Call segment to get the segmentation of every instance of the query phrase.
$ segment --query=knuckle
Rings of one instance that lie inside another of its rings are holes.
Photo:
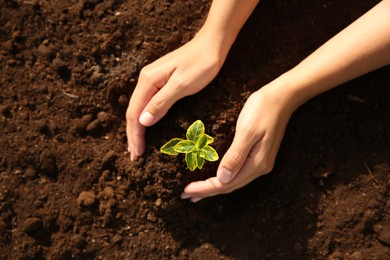
[[[239,188],[239,185],[237,184],[228,183],[230,184],[226,184],[222,185],[221,189],[220,194],[229,194],[233,192]]]
[[[264,169],[263,170],[264,174],[266,174],[270,173],[273,169],[273,164],[267,163],[269,164],[264,165]]]
[[[260,175],[264,175],[269,173],[273,170],[274,164],[273,162],[266,160],[260,163],[260,165],[259,170],[260,168]]]
[[[234,189],[230,187],[228,187],[224,185],[221,187],[223,187],[221,193],[222,194],[228,194],[232,192],[233,192]]]
[[[171,78],[172,83],[172,87],[176,89],[176,91],[180,92],[181,91],[185,88],[185,80],[182,75],[175,74],[175,76]]]
[[[147,65],[141,69],[140,74],[140,78],[142,78],[146,80],[150,79],[151,78],[153,73],[152,69],[150,65]]]
[[[239,125],[237,130],[244,136],[246,140],[251,142],[255,142],[260,139],[263,135],[263,131],[262,130],[257,124],[254,124],[251,118],[248,118],[246,121],[242,122]]]
[[[215,192],[217,194],[226,194],[230,192],[228,185],[218,182],[213,179],[209,179],[205,181],[210,183],[209,184],[212,188],[213,186],[213,192]]]
[[[175,92],[185,96],[186,95],[192,94],[196,92],[193,88],[189,87],[191,84],[191,80],[187,77],[189,76],[182,73],[175,73],[170,80],[172,81],[172,87],[175,88]]]
[[[218,193],[223,194],[225,194],[226,190],[226,189],[225,185],[222,185],[218,186],[218,190],[217,188]]]
[[[133,121],[135,118],[134,113],[132,113],[132,111],[128,108],[126,112],[126,113],[125,117],[126,115],[126,120],[129,121]]]
[[[235,168],[240,167],[238,166],[242,164],[243,158],[244,156],[240,153],[236,151],[233,151],[228,154],[227,166],[231,168]]]
[[[229,185],[223,184],[219,186],[218,191],[220,194],[229,194],[231,191],[228,186]]]
[[[161,98],[157,95],[151,99],[151,100],[148,105],[148,110],[152,112],[152,113],[156,113],[158,111],[162,111],[164,107],[165,103],[165,100]]]

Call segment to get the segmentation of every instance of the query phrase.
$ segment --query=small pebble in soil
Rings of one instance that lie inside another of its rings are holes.
[[[43,222],[40,218],[34,217],[30,217],[32,218],[28,218],[22,223],[21,228],[24,232],[28,234],[32,234],[36,232],[43,227]]]
[[[112,244],[116,244],[121,242],[123,238],[121,235],[117,234],[113,236],[111,240]]]
[[[33,168],[30,167],[28,168],[24,171],[24,177],[28,179],[35,179],[33,178],[37,177],[37,171]]]
[[[106,112],[102,111],[97,114],[97,118],[102,125],[106,126],[106,125],[108,126],[112,124],[114,119],[114,117],[110,114]]]
[[[76,234],[71,237],[71,241],[72,245],[79,249],[83,249],[86,245],[86,241],[84,237],[83,236],[79,234]]]
[[[390,246],[390,226],[377,224],[377,225],[374,226],[374,232],[377,234],[378,238],[379,241],[388,246]]]
[[[48,59],[53,58],[55,57],[56,47],[52,44],[45,44],[45,42],[43,42],[38,48],[38,53],[43,56],[43,57]]]
[[[40,168],[42,172],[42,173],[51,178],[55,178],[57,174],[57,168],[56,159],[55,155],[52,154],[52,152],[46,149],[44,150],[43,150],[39,157],[40,163]]]
[[[98,197],[101,200],[106,200],[112,198],[114,198],[115,194],[115,193],[113,188],[109,186],[108,186],[106,187],[105,187],[103,191],[99,192]]]
[[[88,125],[91,121],[92,119],[92,115],[90,114],[86,114],[88,115],[85,115],[81,118],[74,119],[72,123],[72,127],[71,127],[74,132],[79,134],[83,134],[85,132]]]
[[[80,207],[84,206],[89,207],[87,206],[92,206],[95,202],[96,201],[96,197],[93,191],[82,191],[79,195],[77,201],[77,202]]]
[[[359,260],[364,259],[364,254],[360,251],[356,251],[354,252],[350,255],[350,259],[353,260]]]
[[[129,97],[126,95],[120,95],[118,98],[117,104],[119,105],[117,106],[123,107],[127,107],[127,106],[129,103]]]
[[[102,163],[103,167],[106,166],[112,162],[117,158],[117,155],[115,151],[111,150],[109,151],[104,155],[102,159]]]
[[[100,123],[98,119],[97,119],[93,121],[87,125],[86,130],[89,134],[96,134],[100,132],[101,128],[101,127]]]
[[[107,10],[111,8],[112,3],[108,2],[102,2],[104,3],[100,3],[96,5],[95,10],[95,11],[98,16],[98,17],[102,17],[106,12]]]
[[[161,198],[158,198],[155,202],[155,206],[160,207],[162,203],[162,202]]]
[[[157,218],[153,212],[149,212],[147,215],[147,220],[149,220],[151,222],[156,222],[157,220]]]

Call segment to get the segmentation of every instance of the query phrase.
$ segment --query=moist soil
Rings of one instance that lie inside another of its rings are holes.
[[[0,131],[0,259],[311,259],[390,259],[390,68],[386,67],[352,81],[311,100],[296,111],[290,121],[272,172],[231,194],[205,199],[196,204],[178,198],[186,183],[214,176],[218,163],[206,163],[203,171],[189,172],[182,158],[160,154],[159,147],[173,137],[183,137],[188,126],[199,118],[205,123],[206,131],[216,139],[214,147],[222,156],[233,140],[236,119],[246,99],[251,93],[289,69],[354,20],[375,5],[379,1],[303,1],[262,1],[242,30],[217,78],[200,93],[177,102],[160,122],[147,130],[147,151],[141,159],[131,162],[126,151],[125,111],[142,67],[191,39],[203,23],[211,2],[204,0],[173,1],[113,0],[25,1],[17,0],[1,0],[0,5]]]

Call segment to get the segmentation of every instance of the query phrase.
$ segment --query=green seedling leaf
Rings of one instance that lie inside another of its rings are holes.
[[[174,150],[179,153],[186,153],[186,154],[191,152],[195,150],[196,148],[196,146],[194,142],[190,140],[181,140],[181,141],[177,143],[174,147]]]
[[[197,157],[197,153],[190,152],[192,153],[186,153],[185,158],[186,163],[188,167],[191,170],[189,171],[194,171],[197,167],[198,166]]]
[[[214,138],[204,133],[205,129],[204,124],[200,120],[196,120],[187,130],[186,135],[187,139],[174,138],[169,141],[160,148],[161,152],[166,154],[175,156],[181,153],[185,153],[185,161],[190,171],[194,171],[196,168],[201,169],[204,167],[205,160],[210,161],[215,161],[219,159],[217,152],[209,144],[213,143]]]
[[[207,145],[213,143],[214,142],[214,138],[206,134],[205,135],[207,138]]]
[[[199,170],[200,168],[200,171],[203,167],[205,161],[203,157],[201,157],[199,151],[197,154],[196,152],[197,160],[197,166]]]
[[[179,143],[179,142],[183,140],[184,139],[178,138],[173,138],[165,144],[160,148],[160,152],[165,153],[163,154],[173,155],[177,155],[180,153],[174,150],[175,145]]]
[[[200,151],[200,156],[209,161],[216,161],[220,158],[219,157],[217,153],[214,148],[211,148],[213,147],[206,145],[208,146],[203,147]]]
[[[200,120],[196,120],[188,129],[186,135],[187,139],[191,140],[192,141],[197,142],[200,136],[201,136],[204,134],[205,128],[203,122]]]
[[[207,145],[212,143],[215,140],[212,137],[206,134],[204,134],[200,136],[197,142],[197,148],[200,149],[201,149]]]

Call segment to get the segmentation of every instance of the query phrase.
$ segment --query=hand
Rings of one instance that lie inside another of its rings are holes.
[[[266,86],[251,95],[244,106],[238,118],[237,123],[235,136],[232,144],[222,159],[217,172],[217,176],[208,179],[204,181],[199,181],[191,183],[185,188],[181,196],[184,199],[190,198],[194,203],[206,197],[229,193],[244,186],[258,177],[267,174],[272,170],[277,152],[284,134],[285,128],[294,109],[289,105],[287,97],[282,95],[270,86]]]
[[[205,87],[218,73],[226,57],[228,51],[222,52],[219,47],[213,45],[213,38],[200,36],[200,32],[195,38],[178,49],[168,54],[143,68],[140,74],[139,80],[130,100],[126,115],[127,124],[126,129],[128,140],[128,150],[131,154],[131,160],[135,159],[143,154],[145,149],[145,143],[144,139],[145,127],[150,126],[154,124],[163,117],[174,103],[181,98],[196,93]]]

